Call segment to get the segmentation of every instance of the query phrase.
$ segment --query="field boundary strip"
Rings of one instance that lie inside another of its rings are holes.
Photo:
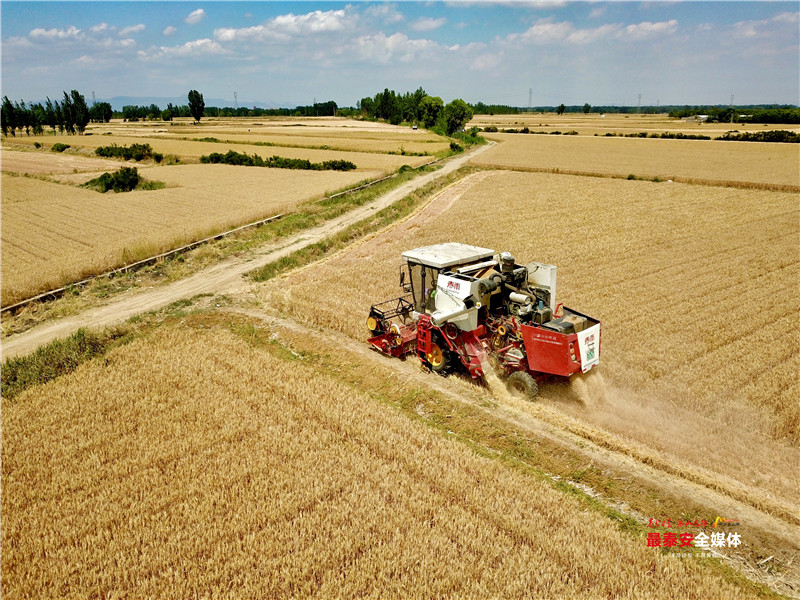
[[[240,226],[236,228],[207,237],[157,255],[146,258],[64,286],[37,295],[8,306],[0,308],[0,313],[4,313],[21,308],[28,304],[45,299],[55,299],[63,295],[68,289],[84,285],[96,279],[108,277],[150,264],[167,257],[185,252],[203,244],[225,237],[248,228],[257,227],[284,217],[286,213],[282,213]]]
[[[637,175],[633,177],[629,175],[565,169],[557,167],[539,167],[477,162],[471,162],[475,166],[481,168],[523,172],[530,172],[614,179],[630,179],[641,181],[669,182],[716,187],[727,187],[745,189],[754,189],[779,192],[800,193],[800,186],[789,184],[775,184],[755,182],[724,180],[717,180],[676,176],[663,176]]]
[[[371,181],[359,186],[351,188],[326,197],[329,199],[336,198],[345,195],[364,189],[371,187],[379,183],[395,177],[398,174],[395,172],[381,178]],[[439,158],[423,164],[415,169],[419,169],[433,165],[444,160],[444,158]]]

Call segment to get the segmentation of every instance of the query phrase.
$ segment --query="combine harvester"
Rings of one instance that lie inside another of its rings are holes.
[[[459,243],[443,243],[407,251],[402,254],[408,270],[401,269],[400,285],[406,295],[371,306],[367,322],[371,335],[368,343],[389,356],[402,357],[415,352],[423,365],[440,374],[461,369],[477,379],[486,376],[487,359],[506,380],[509,390],[519,396],[534,400],[538,392],[538,383],[550,377],[569,378],[578,373],[586,373],[599,363],[601,321],[555,303],[557,267],[536,262],[521,266],[508,251],[498,254],[493,250]]]

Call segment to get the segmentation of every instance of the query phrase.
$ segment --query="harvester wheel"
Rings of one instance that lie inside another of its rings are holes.
[[[516,371],[507,378],[507,388],[511,394],[526,400],[535,400],[538,394],[538,385],[534,378],[528,373],[524,371]]]
[[[431,370],[437,373],[443,373],[447,369],[448,363],[448,350],[444,348],[436,341],[432,341],[430,345],[430,350],[427,355],[427,359],[431,367]]]

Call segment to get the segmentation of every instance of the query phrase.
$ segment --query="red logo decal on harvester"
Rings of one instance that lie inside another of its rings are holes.
[[[448,281],[447,288],[449,290],[461,291],[460,290],[460,283],[458,282],[452,281]]]

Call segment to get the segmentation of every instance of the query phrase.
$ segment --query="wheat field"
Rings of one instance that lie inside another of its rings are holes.
[[[97,273],[132,262],[227,229],[289,210],[304,201],[358,182],[364,177],[364,172],[301,171],[200,164],[144,168],[139,173],[148,179],[164,181],[169,187],[158,190],[100,194],[94,191],[32,178],[3,175],[0,214],[2,218],[1,247],[2,303],[6,305]],[[91,174],[62,176],[78,183],[90,178]]]
[[[2,284],[0,299],[4,306],[96,273],[141,259],[217,232],[294,208],[299,202],[392,172],[403,165],[418,166],[432,160],[430,156],[402,156],[398,152],[433,152],[450,147],[439,136],[406,128],[341,119],[267,119],[255,121],[226,119],[194,125],[187,121],[91,124],[85,136],[53,135],[4,139],[2,151]],[[134,163],[95,158],[92,151],[99,146],[136,144],[149,143],[155,152],[178,157],[183,165],[156,168],[151,161],[137,166],[145,179],[165,182],[167,189],[116,195],[71,188],[103,173]],[[351,160],[359,166],[356,172],[305,173],[196,164],[200,156],[230,150],[268,157],[275,155],[318,162],[337,159]],[[310,145],[343,148],[338,150],[253,144],[274,141],[296,146]],[[11,178],[9,174],[47,175],[49,182]],[[232,139],[236,143],[187,141],[181,137]],[[49,151],[54,142],[72,146],[64,154]],[[33,143],[43,144],[43,148],[35,151]]]
[[[75,373],[22,394],[14,405],[2,400],[2,589],[8,598],[73,597],[337,597],[736,598],[748,595],[691,559],[680,559],[647,549],[644,537],[622,533],[614,523],[546,484],[470,451],[300,361],[286,361],[251,347],[223,327],[207,328],[201,322],[193,329],[176,324],[80,367]]]
[[[64,143],[76,148],[81,148],[93,151],[97,147],[115,144],[121,146],[149,143],[155,152],[178,156],[182,162],[197,162],[201,156],[216,152],[224,153],[230,150],[251,155],[256,154],[264,158],[276,155],[286,158],[308,159],[312,162],[321,162],[341,159],[350,161],[356,164],[359,170],[391,172],[405,164],[415,167],[430,161],[432,157],[424,156],[406,156],[378,153],[275,146],[265,146],[220,142],[202,142],[185,140],[153,135],[148,132],[141,135],[102,135],[80,136],[59,135],[43,138],[17,138],[10,143],[6,141],[5,145],[11,148],[18,146],[31,146],[36,142],[44,143],[48,149],[55,143]],[[215,132],[202,132],[197,131],[193,137],[215,137]],[[260,137],[252,141],[260,141]]]
[[[268,123],[222,124],[212,127],[206,127],[203,134],[199,134],[195,127],[171,127],[154,135],[167,138],[180,137],[196,138],[205,135],[243,143],[266,142],[279,146],[304,146],[318,148],[322,146],[348,151],[365,152],[399,153],[403,151],[432,154],[449,149],[449,140],[425,130],[411,130],[407,128],[380,129],[375,131],[350,126],[355,121],[350,121],[346,125],[329,127],[312,124],[292,123],[280,126],[275,126]]]
[[[265,131],[256,133],[242,132],[229,132],[211,132],[228,140],[244,144],[259,142],[265,142],[275,145],[275,153],[284,152],[284,148],[295,147],[302,147],[328,149],[335,151],[366,153],[400,154],[403,152],[430,155],[449,150],[449,143],[441,138],[429,140],[419,139],[397,139],[393,137],[386,137],[378,134],[368,137],[363,134],[356,136],[331,135],[327,132],[321,132],[317,134],[305,132],[305,135],[289,134],[282,132]]]
[[[488,137],[502,142],[473,161],[478,165],[567,172],[623,177],[630,175],[650,179],[655,178],[730,184],[742,186],[800,186],[800,155],[796,144],[628,138],[611,138],[587,136],[554,136],[514,134],[487,134]]]
[[[531,131],[549,132],[559,130],[563,132],[576,130],[583,135],[603,135],[608,132],[621,134],[645,132],[651,133],[678,132],[689,134],[705,135],[714,138],[734,130],[742,132],[753,132],[769,130],[783,130],[800,131],[798,125],[741,123],[715,123],[699,122],[693,119],[673,119],[664,114],[633,114],[565,113],[561,116],[554,113],[521,113],[505,115],[475,115],[468,125],[480,127],[494,126],[500,129],[520,129],[527,126]]]
[[[558,265],[560,301],[603,321],[603,354],[601,372],[614,393],[606,406],[592,410],[563,401],[559,386],[544,387],[543,401],[568,414],[596,423],[618,435],[696,465],[707,466],[787,502],[797,501],[797,480],[785,476],[799,465],[800,413],[797,376],[800,354],[795,343],[800,261],[797,252],[799,209],[796,194],[728,188],[502,171],[472,174],[442,211],[436,200],[418,215],[359,246],[263,286],[260,294],[264,303],[314,325],[337,329],[358,340],[366,337],[364,320],[372,303],[399,296],[398,273],[402,251],[448,240],[511,251],[522,263],[534,260]]]

